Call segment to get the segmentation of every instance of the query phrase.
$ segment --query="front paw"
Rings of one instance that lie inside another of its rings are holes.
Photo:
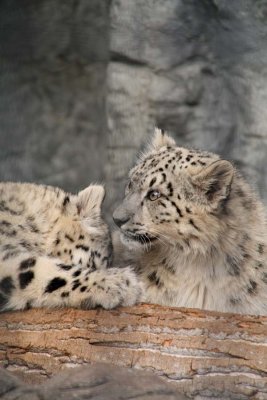
[[[142,284],[138,280],[134,272],[130,268],[126,268],[120,269],[112,268],[107,270],[105,274],[94,287],[91,298],[91,301],[94,300],[95,306],[101,306],[106,309],[111,309],[120,306],[129,306],[133,305],[137,303],[141,297],[143,291],[142,288]]]
[[[129,267],[127,268],[121,269],[120,272],[123,273],[121,279],[122,280],[121,287],[123,288],[122,295],[122,300],[120,304],[120,305],[125,306],[130,306],[135,304],[140,301],[141,298],[143,294],[143,284],[138,279],[135,273]]]

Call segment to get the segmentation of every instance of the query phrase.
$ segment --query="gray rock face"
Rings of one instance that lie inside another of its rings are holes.
[[[0,24],[1,28],[0,45],[0,152],[1,180],[11,180],[32,181],[60,186],[68,190],[77,190],[87,185],[91,181],[102,180],[106,135],[104,110],[105,106],[105,91],[106,69],[108,58],[108,29],[109,1],[88,0],[43,0],[39,1],[3,0],[0,5]]]
[[[233,160],[260,192],[262,198],[267,199],[267,165],[265,161],[267,153],[267,24],[267,0],[261,0],[89,0],[42,0],[38,1],[14,0],[2,0],[0,6],[0,179],[29,181],[57,185],[67,190],[77,191],[92,181],[106,181],[108,190],[106,212],[109,217],[123,193],[124,181],[140,147],[146,143],[155,125],[170,131],[180,145],[198,147],[217,152],[227,159]]]
[[[266,109],[267,89],[267,27],[266,23],[267,9],[267,1],[240,0],[230,1],[214,0],[189,1],[175,0],[136,0],[113,0],[111,8],[111,43],[110,47],[111,59],[108,68],[108,92],[107,101],[109,142],[111,147],[109,151],[109,169],[107,175],[108,184],[112,191],[111,204],[115,201],[122,192],[122,179],[132,163],[140,145],[146,141],[153,130],[153,126],[158,126],[171,132],[180,145],[205,149],[216,152],[228,159],[233,160],[259,191],[263,198],[267,199],[267,165],[265,161],[267,153],[267,113]]]
[[[84,399],[107,400],[124,400],[137,398],[141,400],[183,400],[187,399],[183,395],[178,393],[172,385],[149,373],[132,370],[116,366],[101,364],[92,365],[69,370],[55,376],[39,386],[32,386],[24,384],[3,369],[0,369],[0,395],[2,400],[13,400],[17,399],[34,400],[80,400]]]

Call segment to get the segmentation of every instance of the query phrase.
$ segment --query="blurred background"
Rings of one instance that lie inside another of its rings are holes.
[[[56,185],[74,193],[92,182],[105,182],[107,189],[105,211],[109,216],[123,194],[123,186],[129,169],[133,164],[138,151],[147,141],[156,125],[169,131],[180,145],[202,148],[213,151],[234,162],[244,173],[266,202],[267,194],[267,0],[29,0],[0,0],[0,180],[28,181]]]

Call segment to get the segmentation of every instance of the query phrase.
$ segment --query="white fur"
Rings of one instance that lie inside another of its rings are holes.
[[[122,219],[126,221],[121,227],[121,241],[116,240],[116,257],[124,259],[135,267],[145,287],[142,300],[148,302],[172,306],[193,307],[221,311],[260,314],[267,315],[267,236],[266,219],[262,204],[231,163],[222,159],[215,154],[176,147],[172,138],[156,129],[150,147],[141,161],[130,171],[129,178],[133,183],[121,205],[117,209],[114,214],[116,220]],[[151,190],[156,190],[162,195],[155,201],[150,201],[149,194]]]
[[[55,307],[68,306],[90,308],[100,305],[105,308],[109,309],[119,305],[132,305],[138,300],[141,294],[141,285],[137,281],[135,274],[130,268],[109,268],[111,260],[110,239],[108,228],[101,216],[101,207],[105,192],[103,187],[99,185],[92,185],[75,195],[66,193],[57,188],[41,186],[31,184],[1,183],[0,188],[0,310],[11,310],[23,309],[27,307]]]

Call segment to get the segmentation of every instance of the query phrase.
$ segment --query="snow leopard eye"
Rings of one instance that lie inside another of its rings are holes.
[[[148,200],[154,201],[161,197],[161,193],[157,190],[152,190],[148,192],[147,197],[150,199]]]
[[[132,181],[129,181],[126,186],[125,191],[127,193],[128,193],[132,190],[133,186]]]

